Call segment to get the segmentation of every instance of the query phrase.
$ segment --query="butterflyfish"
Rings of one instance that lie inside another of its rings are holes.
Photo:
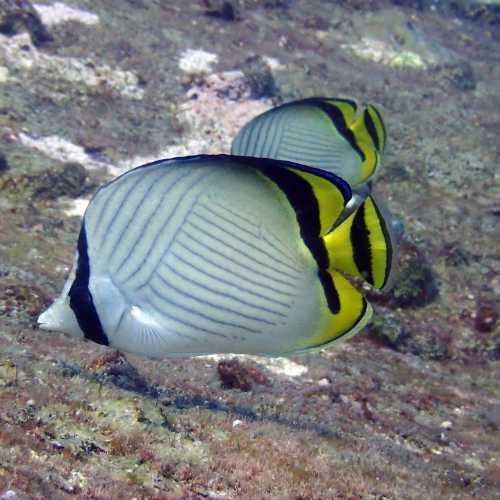
[[[335,227],[335,223],[352,196],[348,183],[332,173],[286,161],[223,155],[164,159],[135,168],[99,188],[89,204],[83,219],[72,269],[60,296],[38,319],[39,328],[60,331],[129,352],[153,358],[221,353],[280,355],[319,348],[351,337],[369,323],[372,307],[344,274],[360,276],[380,287],[389,277],[391,264],[391,240],[384,221],[374,206],[368,205],[363,211]]]
[[[245,124],[233,140],[231,154],[237,155],[276,159],[290,161],[322,169],[336,174],[348,182],[354,188],[369,181],[375,173],[380,163],[380,157],[385,147],[385,127],[379,111],[369,103],[363,112],[359,112],[357,102],[347,99],[314,97],[287,103],[264,112]]]

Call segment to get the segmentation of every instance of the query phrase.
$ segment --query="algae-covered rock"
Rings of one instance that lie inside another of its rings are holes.
[[[424,70],[457,58],[455,54],[435,39],[428,33],[424,31],[420,23],[409,20],[403,11],[393,8],[384,8],[364,17],[354,19],[355,30],[359,33],[359,40],[350,44],[343,44],[344,48],[350,50],[359,57],[397,68],[406,68],[418,70]]]
[[[454,86],[460,90],[466,91],[470,91],[476,89],[477,84],[476,79],[473,68],[470,63],[466,61],[463,61],[451,67],[451,80]]]
[[[383,311],[377,311],[378,313],[374,317],[370,326],[370,335],[379,340],[383,343],[395,349],[397,349],[402,346],[407,339],[409,334],[395,318],[390,316]]]
[[[481,298],[478,302],[474,320],[474,325],[477,331],[484,333],[489,333],[494,331],[497,325],[500,314],[500,308],[497,301],[496,303],[493,299]]]
[[[110,382],[121,388],[139,393],[145,394],[156,393],[153,387],[150,387],[148,383],[133,365],[128,361],[124,355],[117,351],[113,350],[108,350],[101,356],[91,361],[88,366],[89,370],[97,375],[100,380]]]
[[[496,0],[447,0],[444,4],[452,13],[462,18],[470,20],[483,22],[487,25],[496,26],[500,25],[500,3]]]
[[[417,326],[414,327],[404,326],[387,310],[378,310],[369,328],[369,335],[379,342],[397,351],[404,353],[410,353],[425,359],[442,360],[449,358],[450,354],[446,340],[429,334],[425,331],[419,331]]]
[[[32,184],[33,195],[37,198],[54,199],[64,196],[75,198],[79,196],[84,192],[86,187],[87,171],[83,166],[77,163],[67,163],[58,169],[48,170],[35,176],[29,177]]]
[[[395,306],[404,308],[413,307],[422,307],[431,303],[437,296],[439,292],[434,272],[428,263],[420,257],[412,257],[402,263],[394,288],[390,291],[390,296]]]
[[[16,365],[11,361],[7,360],[0,363],[0,387],[5,387],[10,386],[15,384],[17,379],[17,369]]]
[[[15,1],[17,0],[3,0],[0,3],[0,33],[8,35],[13,35],[23,30],[27,30],[31,36],[32,42],[35,46],[40,46],[54,39],[42,21],[38,13],[29,0]]]
[[[269,65],[259,56],[255,56],[246,60],[244,64],[244,71],[245,79],[250,89],[251,97],[255,99],[272,97],[275,95],[277,90],[275,81]]]
[[[33,200],[54,200],[63,196],[71,198],[76,198],[86,191],[88,187],[86,183],[87,177],[87,170],[81,165],[77,163],[70,162],[59,165],[41,171],[35,174],[15,174],[5,179],[0,185],[0,191],[13,193],[17,193],[23,196],[27,195]]]
[[[265,374],[260,370],[254,367],[247,366],[235,358],[235,359],[219,362],[217,368],[222,387],[228,389],[238,389],[245,392],[250,391],[254,384],[267,385],[269,381]]]
[[[417,331],[413,335],[411,333],[397,349],[403,352],[408,352],[425,359],[442,361],[450,358],[450,353],[448,343],[442,339],[427,335],[419,335]]]
[[[218,19],[229,22],[237,20],[237,10],[235,6],[232,2],[225,0],[206,0],[205,4],[206,4],[207,9],[205,12],[206,16]]]
[[[436,69],[438,73],[444,80],[449,81],[454,88],[466,92],[475,90],[477,86],[477,80],[474,69],[470,62],[464,60],[451,63],[447,63],[437,67]]]

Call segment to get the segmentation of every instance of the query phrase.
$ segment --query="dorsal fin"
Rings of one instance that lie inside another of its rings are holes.
[[[317,218],[320,225],[315,232],[315,236],[322,236],[328,233],[342,212],[352,196],[351,189],[345,181],[333,174],[318,169],[281,161],[274,161],[270,162],[266,159],[260,159],[263,164],[259,169],[262,173],[275,182],[288,198],[296,211],[301,225],[307,226],[311,220]]]

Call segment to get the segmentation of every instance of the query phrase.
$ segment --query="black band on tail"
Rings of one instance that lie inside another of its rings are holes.
[[[356,214],[353,221],[350,234],[354,256],[354,261],[359,271],[363,277],[369,284],[373,285],[374,283],[372,271],[372,266],[371,247],[369,237],[369,230],[365,220],[364,205],[361,205]]]

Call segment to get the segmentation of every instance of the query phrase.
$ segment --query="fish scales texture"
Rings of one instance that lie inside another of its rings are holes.
[[[311,329],[324,315],[322,300],[323,292],[315,259],[303,240],[295,211],[275,185],[257,170],[241,166],[241,161],[222,160],[216,157],[201,167],[198,160],[154,164],[134,170],[103,187],[97,192],[85,214],[83,228],[86,234],[87,252],[92,271],[90,290],[96,310],[111,344],[123,350],[154,357],[178,353],[235,352],[289,352],[306,343]]]

